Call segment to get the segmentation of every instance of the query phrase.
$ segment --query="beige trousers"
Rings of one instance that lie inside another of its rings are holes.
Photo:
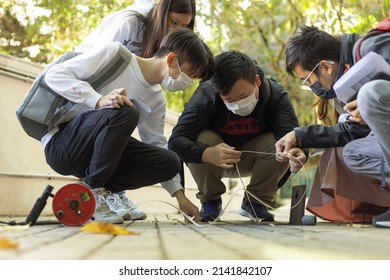
[[[240,162],[238,164],[238,169],[242,177],[251,176],[250,183],[246,187],[248,191],[269,205],[273,200],[277,191],[277,184],[280,179],[288,169],[288,163],[282,163],[275,160],[275,139],[272,133],[267,133],[260,135],[249,141],[237,149],[243,151],[255,151],[274,154],[260,154],[243,152]],[[209,163],[198,163],[200,164],[189,163],[188,167],[198,187],[197,197],[202,203],[219,198],[226,191],[226,187],[221,178],[239,178],[237,168],[227,169],[222,168]],[[223,142],[223,140],[220,135],[210,130],[203,130],[198,137],[198,141],[209,145],[214,146]],[[257,201],[253,198],[251,198],[252,203]]]

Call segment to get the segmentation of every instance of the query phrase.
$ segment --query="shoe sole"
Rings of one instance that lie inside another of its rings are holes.
[[[222,220],[220,218],[216,219],[210,219],[212,218],[206,219],[202,218],[201,221],[202,222],[207,222],[205,223],[210,222],[219,222]]]
[[[123,224],[124,222],[124,221],[123,217],[118,216],[118,218],[98,218],[92,217],[90,220],[90,222],[101,222],[106,223],[119,224]]]
[[[127,213],[122,216],[121,217],[126,221],[131,220],[131,215],[128,213]],[[120,216],[119,214],[118,216]]]
[[[202,212],[200,213],[201,217],[201,221],[204,222],[219,222],[221,221],[220,217],[221,213],[221,209],[217,216],[213,217],[204,217],[202,216]]]
[[[245,210],[241,208],[238,212],[239,215],[249,218],[251,221],[255,221],[257,220],[255,216],[254,218],[250,213]],[[272,220],[268,218],[266,218],[256,217],[262,221],[273,222],[274,222],[274,218],[272,216]]]
[[[375,221],[373,224],[374,226],[379,227],[386,228],[390,228],[390,221]]]
[[[256,220],[255,219],[250,213],[242,209],[241,208],[238,212],[238,214],[244,217],[248,218],[252,221]]]
[[[141,215],[143,216],[137,217],[138,216],[132,217],[130,214],[130,219],[128,220],[143,220],[147,218],[147,215],[145,214]]]

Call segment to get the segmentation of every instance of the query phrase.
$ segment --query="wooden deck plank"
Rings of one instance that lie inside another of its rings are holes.
[[[327,239],[332,239],[332,237],[328,238],[324,235],[313,235],[306,231],[306,227],[303,231],[297,227],[302,228],[302,226],[281,226],[279,225],[273,226],[265,224],[261,225],[244,223],[239,225],[235,223],[236,224],[224,224],[218,225],[222,228],[236,232],[241,235],[251,237],[259,242],[254,243],[254,250],[262,250],[265,259],[350,259],[364,259],[368,256],[357,255],[352,251],[348,249],[343,251],[344,245],[340,246],[335,242],[331,242]]]
[[[60,259],[69,260],[83,260],[93,252],[99,249],[109,242],[115,237],[111,235],[97,234],[92,235],[85,233],[81,233],[81,232],[56,241],[36,249],[23,254],[19,259],[43,259],[62,260]]]
[[[158,226],[159,233],[163,244],[163,248],[166,255],[166,259],[176,260],[201,259],[242,259],[242,257],[233,250],[223,244],[223,242],[216,242],[210,238],[210,235],[220,234],[220,229],[213,227],[206,226],[201,228],[204,230],[199,230],[199,227],[192,225],[184,225],[179,219],[179,215],[169,215],[165,222],[161,217]],[[230,237],[224,236],[224,239]]]
[[[119,235],[114,238],[104,246],[86,258],[91,260],[108,259],[119,259],[136,260],[143,259],[147,260],[156,259],[163,259],[163,255],[155,226],[155,220],[149,216],[148,219],[144,221],[138,221],[127,223],[124,227],[130,231],[136,232],[140,235]]]
[[[321,252],[309,249],[303,251],[301,245],[303,240],[301,236],[296,236],[290,237],[289,234],[283,235],[279,233],[278,227],[273,224],[255,224],[242,218],[240,222],[235,220],[209,224],[204,227],[194,229],[205,235],[213,242],[219,244],[225,248],[235,252],[237,256],[241,256],[237,259],[325,259],[351,259],[350,255],[340,255],[339,253],[327,252]],[[295,246],[292,239],[296,239]],[[204,255],[203,260],[208,258]],[[280,238],[284,242],[280,243]]]
[[[276,223],[254,223],[234,213],[225,213],[219,223],[203,223],[198,226],[190,224],[184,224],[183,217],[176,213],[169,214],[149,214],[147,220],[128,222],[121,226],[139,233],[139,235],[115,235],[80,232],[80,227],[71,227],[60,225],[37,225],[22,231],[6,231],[4,227],[0,226],[0,237],[4,237],[18,244],[19,248],[15,250],[6,250],[0,249],[0,260],[13,259],[18,260],[35,259],[42,260],[46,259],[99,260],[143,260],[219,260],[282,259],[373,259],[390,259],[390,240],[389,229],[383,229],[375,228],[370,225],[354,225],[320,222],[315,226],[296,226],[288,225],[288,216],[278,216]]]

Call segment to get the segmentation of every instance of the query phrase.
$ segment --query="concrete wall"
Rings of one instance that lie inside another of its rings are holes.
[[[29,62],[6,55],[0,54],[0,92],[2,100],[0,104],[0,116],[1,120],[0,127],[1,132],[0,137],[0,215],[24,215],[30,210],[35,201],[40,195],[47,184],[51,184],[54,186],[61,186],[75,180],[75,178],[67,178],[59,175],[52,171],[45,161],[40,142],[27,136],[20,126],[16,117],[15,111],[29,89],[34,77],[43,70],[43,67]],[[45,212],[51,211],[50,207],[46,207]]]

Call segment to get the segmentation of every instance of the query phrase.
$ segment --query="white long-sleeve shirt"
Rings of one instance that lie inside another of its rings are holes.
[[[75,103],[66,115],[60,120],[61,122],[68,121],[78,115],[88,110],[93,110],[101,96],[107,94],[115,89],[125,88],[128,98],[138,100],[145,104],[150,108],[150,112],[137,126],[142,142],[166,148],[167,144],[167,140],[164,135],[164,131],[166,107],[166,100],[165,95],[159,84],[151,85],[145,80],[134,54],[128,66],[117,78],[100,89],[99,92],[95,91],[87,81],[96,73],[101,72],[110,62],[115,56],[120,46],[120,42],[112,42],[102,47],[96,48],[75,57],[65,62],[53,65],[47,72],[45,76],[45,81],[49,87],[62,96]],[[161,184],[172,196],[177,190],[182,189],[179,174],[173,179]],[[41,139],[42,143],[44,147],[54,134],[59,130],[56,126]]]
[[[140,56],[142,39],[142,32],[140,32],[142,25],[135,15],[134,11],[139,13],[145,17],[153,7],[155,1],[151,0],[136,0],[133,5],[128,6],[127,8],[110,14],[103,18],[100,25],[89,34],[74,50],[78,52],[85,52],[95,47],[99,47],[109,42],[113,42],[118,41],[126,47],[133,53]]]

